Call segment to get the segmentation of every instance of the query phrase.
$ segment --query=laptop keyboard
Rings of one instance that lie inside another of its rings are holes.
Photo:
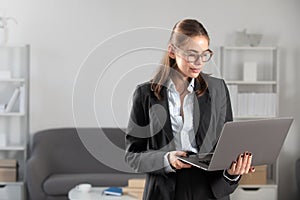
[[[210,160],[199,160],[200,163],[205,163],[203,164],[209,165],[210,164]]]

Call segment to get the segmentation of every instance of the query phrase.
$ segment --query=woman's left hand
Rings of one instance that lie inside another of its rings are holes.
[[[233,162],[230,168],[231,169],[227,169],[228,174],[233,175],[241,175],[255,172],[255,169],[252,165],[251,167],[252,160],[252,156],[251,152],[246,152],[244,153],[239,155],[237,160]]]

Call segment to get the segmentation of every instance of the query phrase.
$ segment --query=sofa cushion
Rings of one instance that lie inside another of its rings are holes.
[[[133,178],[145,178],[145,175],[141,174],[119,173],[120,174],[114,173],[93,173],[89,174],[83,173],[85,174],[57,174],[49,176],[46,180],[43,185],[43,188],[46,194],[55,196],[56,195],[64,195],[66,194],[73,188],[77,185],[83,183],[89,183],[96,187],[100,187],[121,186],[127,186],[128,180],[128,179]]]

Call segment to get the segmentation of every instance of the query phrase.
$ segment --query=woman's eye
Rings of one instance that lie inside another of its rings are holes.
[[[210,56],[210,54],[208,53],[204,54],[203,53],[202,57],[206,57],[205,58]]]
[[[187,55],[191,58],[197,58],[197,54],[189,54]]]

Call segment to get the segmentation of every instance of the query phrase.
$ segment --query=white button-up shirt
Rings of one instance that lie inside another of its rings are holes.
[[[169,109],[171,122],[174,138],[175,146],[176,150],[183,151],[190,151],[196,153],[198,152],[195,141],[195,134],[193,124],[193,114],[194,104],[193,102],[195,93],[194,90],[194,78],[190,82],[187,89],[189,93],[184,97],[182,108],[183,112],[183,117],[180,112],[181,108],[181,104],[180,95],[176,90],[175,85],[170,78],[167,84],[167,90]]]

